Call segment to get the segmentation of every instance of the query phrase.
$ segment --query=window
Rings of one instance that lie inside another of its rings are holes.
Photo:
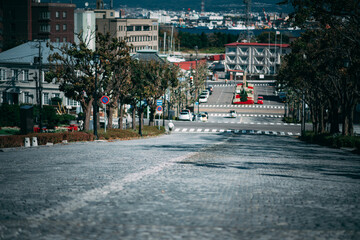
[[[24,103],[32,103],[32,94],[31,96],[29,92],[24,92]]]
[[[135,31],[141,31],[142,29],[141,28],[143,27],[139,26],[135,26]]]
[[[49,93],[43,93],[43,104],[49,105]]]
[[[19,81],[18,80],[19,71],[17,69],[13,69],[12,72],[12,77],[15,81]]]
[[[127,26],[127,31],[133,31],[134,27],[133,29],[133,26]]]
[[[6,79],[6,70],[4,69],[0,69],[0,79],[1,81],[5,81]]]
[[[56,18],[59,18],[60,14],[59,11],[56,11],[55,16],[56,14]]]
[[[60,38],[56,38],[56,42],[59,43],[60,42]]]
[[[66,99],[67,105],[74,106],[79,106],[80,105],[79,102],[76,101],[68,98]]]
[[[67,37],[64,37],[63,40],[63,42],[67,42]]]
[[[53,97],[58,98],[60,98],[60,94],[59,93],[55,93],[54,92]]]
[[[63,18],[66,18],[67,16],[67,12],[65,10],[63,13]]]
[[[246,71],[248,67],[248,65],[241,65],[240,68],[241,66],[241,70]]]
[[[143,26],[143,31],[149,31],[150,30],[150,26]]]
[[[40,27],[40,32],[50,32],[50,25],[46,24],[41,24]]]
[[[67,24],[64,24],[63,27],[63,31],[66,31],[67,29]]]
[[[227,51],[229,53],[235,53],[236,52],[236,48],[228,48]]]
[[[113,17],[114,16],[113,12],[110,12],[110,16]]]
[[[29,81],[29,70],[23,70],[22,72],[23,76],[22,80],[25,81]]]
[[[58,23],[56,26],[56,31],[59,31],[60,29],[60,25]]]
[[[40,18],[43,19],[50,19],[50,12],[41,12]]]

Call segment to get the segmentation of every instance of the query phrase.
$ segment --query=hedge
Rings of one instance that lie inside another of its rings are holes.
[[[24,142],[26,137],[30,138],[30,142],[33,136],[37,138],[38,145],[45,145],[48,143],[52,143],[54,144],[63,142],[63,140],[67,140],[68,142],[87,141],[94,141],[95,137],[92,132],[60,132],[58,133],[33,133],[26,135],[16,135],[0,136],[0,148],[21,147],[25,145]],[[140,137],[138,133],[138,129],[134,130],[130,129],[126,130],[118,129],[109,129],[105,134],[104,130],[98,130],[98,138],[101,140],[119,139],[126,140]],[[164,127],[161,127],[160,130],[155,126],[144,126],[142,131],[144,136],[155,136],[164,133],[165,131]]]
[[[340,148],[344,147],[351,148],[355,148],[359,153],[360,151],[360,137],[358,136],[342,136],[344,135],[326,133],[320,134],[316,134],[313,132],[307,132],[304,134],[306,135],[301,137],[301,139],[310,143],[313,143],[325,146],[328,146],[336,148]]]
[[[56,144],[56,143],[60,143],[64,140],[67,140],[68,142],[83,141],[91,141],[94,139],[94,135],[90,133],[80,132],[67,132],[63,133],[34,133],[26,135],[16,135],[0,136],[0,148],[2,148],[19,147],[24,146],[24,142],[26,137],[30,138],[30,142],[33,136],[37,138],[38,145],[46,145],[48,142]]]

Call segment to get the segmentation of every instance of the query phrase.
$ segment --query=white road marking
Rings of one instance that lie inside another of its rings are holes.
[[[123,190],[127,184],[131,183],[136,182],[147,176],[153,175],[173,165],[197,154],[197,152],[193,152],[176,158],[171,159],[160,164],[156,166],[146,169],[142,171],[129,174],[122,178],[116,181],[112,181],[107,185],[84,192],[85,193],[75,194],[74,196],[70,196],[72,200],[62,202],[58,205],[53,207],[42,210],[38,214],[31,216],[27,218],[29,222],[33,225],[41,224],[42,221],[46,221],[50,218],[60,215],[66,214],[70,214],[79,209],[85,207],[90,203],[100,203],[110,194],[119,192]]]

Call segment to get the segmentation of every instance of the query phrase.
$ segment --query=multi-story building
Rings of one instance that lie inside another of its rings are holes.
[[[0,1],[0,30],[2,26],[2,31],[0,31],[0,49],[6,50],[25,42],[37,39],[48,39],[53,42],[74,42],[74,14],[75,4],[63,3],[41,3],[40,0],[6,0],[4,1]]]
[[[28,42],[6,51],[0,53],[0,103],[17,104],[25,103],[28,104],[38,104],[40,99],[39,100],[40,86],[42,90],[41,93],[42,104],[46,105],[50,104],[52,98],[57,97],[62,98],[64,105],[80,109],[79,103],[65,97],[63,92],[59,91],[59,85],[54,82],[47,83],[44,78],[44,74],[49,68],[48,56],[53,52],[46,46],[46,42],[29,41]],[[39,52],[39,44],[41,44],[42,62],[40,71]],[[39,75],[41,76],[39,81]]]
[[[9,0],[7,1],[0,1],[0,7],[2,14],[0,21],[0,23],[2,26],[2,30],[0,33],[0,41],[1,49],[8,49],[24,42],[32,40],[32,21],[31,8],[33,0]]]
[[[76,11],[75,9],[74,22],[74,29],[75,37],[74,41],[78,44],[80,41],[79,36],[83,42],[87,43],[88,48],[94,50],[95,50],[96,44],[96,28],[95,30],[96,20],[95,22],[96,17],[95,12],[90,10],[77,9]]]
[[[157,19],[133,19],[117,18],[113,12],[113,10],[95,10],[97,15],[96,22],[96,31],[104,34],[108,32],[114,37],[120,40],[125,40],[131,48],[129,53],[134,53],[139,50],[150,49],[158,51],[158,23]]]
[[[61,3],[38,3],[34,2],[32,5],[32,20],[33,39],[48,39],[52,42],[74,42],[74,14],[75,4]]]
[[[286,54],[290,52],[290,44],[278,44],[256,43],[244,43],[236,42],[234,43],[226,44],[225,71],[229,73],[244,72],[256,78],[256,77],[263,78],[267,76],[272,76],[276,74],[281,62],[281,56]]]

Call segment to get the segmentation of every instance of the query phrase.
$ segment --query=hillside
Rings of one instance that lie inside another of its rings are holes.
[[[194,1],[192,0],[141,0],[134,1],[124,0],[113,0],[114,8],[117,9],[127,7],[131,8],[138,7],[155,10],[159,9],[170,10],[186,10],[189,8],[193,10],[200,11],[201,9],[201,0]],[[205,0],[205,11],[229,11],[244,12],[245,6],[242,0]],[[279,6],[275,4],[281,0],[253,0],[252,7],[252,11],[257,12],[261,12],[264,7],[266,12],[291,12],[291,6]],[[95,6],[96,0],[52,0],[52,2],[71,2],[77,5],[78,8],[83,8],[86,1],[89,3],[89,7],[94,8]],[[108,6],[110,5],[110,0],[104,0],[105,5]],[[42,0],[42,2],[46,2],[51,0]]]

